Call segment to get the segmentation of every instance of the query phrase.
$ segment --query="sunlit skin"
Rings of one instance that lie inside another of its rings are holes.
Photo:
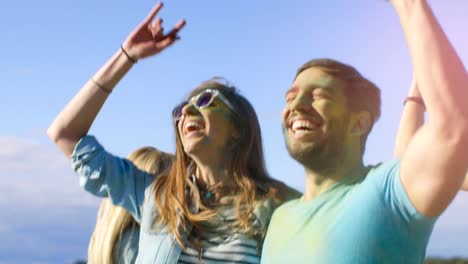
[[[344,84],[341,80],[335,78],[319,68],[309,68],[299,74],[286,94],[286,105],[282,114],[284,134],[289,153],[305,167],[306,173],[306,189],[305,196],[306,200],[310,200],[327,190],[330,186],[346,177],[353,170],[365,170],[361,160],[360,137],[364,131],[360,126],[356,114],[349,111],[346,105],[346,100],[342,88]]]
[[[394,148],[394,157],[401,158],[406,150],[412,139],[417,132],[424,124],[424,119],[425,107],[421,106],[421,105],[411,101],[408,101],[404,106],[399,128],[397,134],[396,140]],[[408,95],[408,96],[413,97],[417,97],[422,98],[417,84],[415,80],[413,79]],[[464,182],[461,187],[461,190],[468,191],[468,172],[465,176]]]
[[[209,177],[205,178],[204,176],[208,174],[217,175],[224,175],[223,170],[223,165],[228,163],[229,157],[229,143],[232,142],[233,136],[235,130],[231,120],[231,111],[224,103],[217,98],[215,98],[212,104],[202,109],[197,109],[194,105],[190,104],[186,105],[182,110],[182,116],[178,123],[178,130],[185,152],[197,163],[201,173],[198,175],[203,175],[204,180],[209,184],[213,180]],[[203,163],[203,168],[199,165]]]
[[[290,129],[288,129],[287,139],[291,147],[296,148],[308,148],[320,143],[320,141],[328,131],[327,121],[342,118],[346,110],[343,106],[344,101],[344,97],[340,89],[335,88],[342,83],[318,68],[310,68],[301,73],[296,79],[289,90],[286,93],[286,105],[283,112],[283,124],[285,128],[291,128],[291,122],[297,120],[302,120],[309,121],[314,125],[313,128],[302,133],[295,133]]]

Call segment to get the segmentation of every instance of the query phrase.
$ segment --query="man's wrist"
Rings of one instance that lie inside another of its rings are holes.
[[[425,0],[391,0],[393,6],[400,17],[401,20],[403,17],[414,16],[410,14],[418,10],[424,10],[424,9],[427,5],[427,1]]]

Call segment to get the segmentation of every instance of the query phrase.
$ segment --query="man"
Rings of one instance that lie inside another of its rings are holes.
[[[460,188],[467,170],[468,142],[468,105],[465,101],[468,96],[468,76],[460,60],[436,20],[426,0],[391,0],[398,14],[407,39],[421,96],[429,116],[429,120],[412,139],[401,159],[389,161],[372,168],[364,166],[362,160],[367,136],[380,114],[380,94],[378,88],[350,66],[328,59],[313,60],[303,65],[299,70],[290,89],[286,93],[286,104],[283,114],[283,123],[285,140],[290,155],[304,166],[306,174],[305,195],[300,199],[289,202],[277,209],[272,219],[263,247],[262,263],[422,263],[424,259],[426,247],[436,218],[445,210]]]

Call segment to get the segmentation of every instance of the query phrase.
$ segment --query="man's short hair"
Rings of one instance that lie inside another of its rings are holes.
[[[373,83],[364,77],[353,67],[335,60],[326,58],[321,58],[319,59],[314,59],[307,62],[300,67],[297,72],[295,78],[303,71],[309,68],[316,67],[321,69],[332,76],[341,80],[344,81],[345,85],[343,91],[346,98],[347,105],[350,110],[354,112],[362,111],[366,111],[370,114],[371,122],[368,132],[361,137],[361,141],[362,153],[364,153],[365,145],[367,137],[376,121],[379,119],[381,113],[380,108],[381,104],[380,89]]]

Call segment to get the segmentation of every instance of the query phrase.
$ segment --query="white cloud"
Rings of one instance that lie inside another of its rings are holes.
[[[78,177],[72,170],[66,157],[46,139],[44,134],[43,138],[37,137],[0,136],[0,206],[1,210],[0,215],[0,263],[5,260],[9,263],[70,263],[74,260],[85,257],[90,234],[94,226],[97,209],[100,200],[81,189],[79,185]]]
[[[67,159],[60,151],[50,145],[43,143],[38,139],[30,138],[24,138],[9,136],[0,136],[0,176],[2,180],[0,184],[0,205],[15,204],[28,207],[57,205],[70,206],[92,206],[96,204],[96,199],[86,193],[79,187],[77,175],[73,172]]]

